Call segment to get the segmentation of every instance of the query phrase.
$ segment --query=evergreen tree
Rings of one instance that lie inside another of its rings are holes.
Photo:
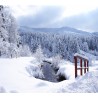
[[[44,57],[44,55],[40,45],[39,45],[36,51],[35,56],[37,60],[40,64],[43,63]]]

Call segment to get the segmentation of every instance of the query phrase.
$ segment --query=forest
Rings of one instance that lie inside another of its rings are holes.
[[[96,35],[90,33],[87,35],[80,33],[82,32],[78,33],[69,33],[71,32],[65,33],[65,34],[61,32],[62,33],[55,33],[57,32],[52,33],[42,32],[30,32],[32,33],[28,32],[29,33],[25,32],[20,32],[21,40],[22,44],[24,44],[25,46],[25,44],[29,45],[31,52],[34,53],[40,44],[42,49],[46,57],[50,57],[59,55],[62,59],[64,59],[68,60],[73,61],[73,55],[76,53],[80,53],[81,51],[81,50],[85,52],[90,53],[96,56],[98,56],[98,44],[97,46],[98,40],[98,36],[94,36]]]
[[[11,13],[10,9],[9,7],[5,7],[1,5],[0,8],[0,57],[9,57],[14,58],[12,57],[27,56],[32,56],[34,52],[35,53],[37,48],[40,46],[41,46],[42,51],[45,57],[54,57],[58,55],[63,59],[73,61],[73,55],[76,53],[80,53],[81,51],[81,50],[85,52],[90,53],[96,56],[98,56],[98,44],[97,46],[98,40],[98,35],[96,35],[96,33],[83,32],[83,31],[72,28],[63,27],[61,28],[38,28],[40,29],[35,28],[31,28],[31,32],[27,27],[27,30],[21,30],[24,28],[20,26],[18,26],[18,25],[15,18],[14,17]],[[26,29],[26,26],[25,28]]]

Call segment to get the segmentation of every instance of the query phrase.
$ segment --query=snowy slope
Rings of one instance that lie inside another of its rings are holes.
[[[98,71],[91,72],[87,74],[82,77],[75,79],[70,77],[74,77],[73,71],[73,68],[71,63],[66,61],[66,64],[65,62],[61,62],[60,65],[62,65],[62,66],[59,72],[61,72],[65,74],[65,76],[67,72],[68,73],[67,75],[69,79],[58,83],[54,83],[38,79],[35,78],[31,76],[30,75],[26,70],[26,67],[30,66],[34,66],[39,65],[39,64],[34,57],[20,57],[22,58],[5,59],[1,59],[0,57],[0,92],[17,92],[21,93],[42,92],[62,92],[60,93],[67,92],[98,92],[97,88],[98,88],[96,85],[98,85]],[[96,63],[95,67],[93,67],[89,70],[97,70],[98,68],[96,65],[98,64],[98,62],[93,62]],[[66,66],[66,67],[63,66],[67,65]],[[70,67],[67,67],[68,66]]]
[[[61,92],[65,93],[63,92],[74,93],[94,93],[98,92],[98,70],[96,71],[90,72],[85,75],[82,77],[81,77],[74,82],[70,84],[69,85],[62,88],[57,91],[59,92],[63,93]]]

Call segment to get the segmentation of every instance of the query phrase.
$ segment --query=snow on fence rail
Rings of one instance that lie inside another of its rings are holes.
[[[86,57],[80,54],[76,53],[74,56],[74,59],[75,63],[74,61],[75,65],[75,79],[78,75],[77,70],[80,70],[80,75],[83,75],[83,71],[84,69],[84,74],[89,71],[89,59]],[[78,61],[79,60],[80,67],[78,67],[78,63],[77,65]]]

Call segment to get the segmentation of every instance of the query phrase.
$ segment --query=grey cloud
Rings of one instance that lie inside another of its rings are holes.
[[[97,9],[93,11],[88,13],[78,15],[69,17],[64,19],[60,22],[57,24],[60,25],[67,26],[77,28],[83,30],[92,31],[90,32],[98,31],[98,9]]]
[[[53,24],[54,21],[60,18],[61,14],[62,14],[63,10],[61,7],[55,6],[45,6],[34,15],[31,13],[27,14],[29,15],[23,16],[22,16],[17,19],[19,24],[22,25],[24,25],[32,27],[45,27],[51,25],[49,24]]]
[[[65,18],[59,21],[64,10],[63,11],[62,7],[54,6],[45,6],[37,12],[36,13],[34,16],[32,13],[30,13],[26,16],[22,16],[17,19],[19,24],[23,26],[34,27],[58,27],[67,26],[72,27],[78,29],[84,30],[87,31],[92,31],[90,32],[95,31],[95,32],[97,31],[98,33],[98,9],[92,11],[87,13],[78,15]],[[31,9],[30,10],[33,8],[31,7],[30,7]]]

